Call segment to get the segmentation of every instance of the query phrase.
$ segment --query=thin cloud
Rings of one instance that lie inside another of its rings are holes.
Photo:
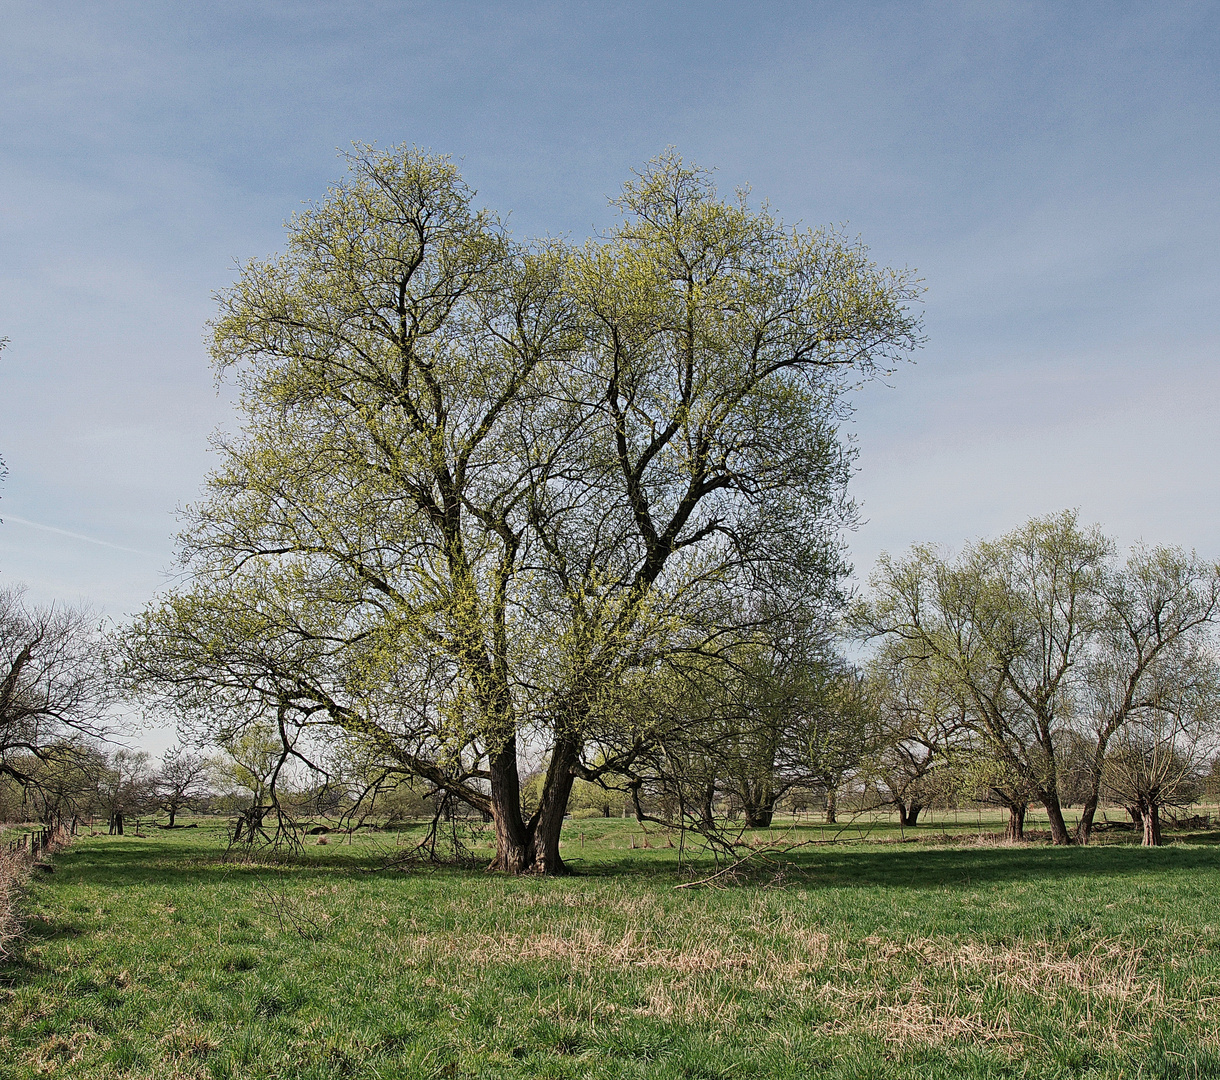
[[[159,558],[157,554],[116,544],[67,530],[31,521],[11,515],[6,515],[3,521],[71,538],[80,541],[120,551],[152,558]]]

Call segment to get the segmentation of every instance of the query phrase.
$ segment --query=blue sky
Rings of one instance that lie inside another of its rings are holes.
[[[355,141],[410,142],[454,155],[484,203],[508,215],[515,232],[585,236],[611,222],[607,201],[633,167],[670,145],[716,171],[725,191],[746,182],[787,221],[842,224],[886,263],[916,268],[924,279],[927,343],[914,365],[860,394],[854,430],[861,451],[855,489],[867,522],[849,541],[861,577],[881,551],[928,539],[953,545],[1014,527],[1028,516],[1073,506],[1123,540],[1172,541],[1220,558],[1217,403],[1220,373],[1220,6],[1213,3],[266,3],[0,2],[0,334],[12,340],[0,359],[0,449],[11,470],[0,500],[0,583],[26,582],[33,599],[89,600],[118,619],[139,609],[167,579],[177,507],[195,498],[208,465],[207,433],[232,422],[227,391],[214,388],[203,341],[213,292],[233,280],[235,263],[280,248],[283,221],[343,172],[335,152]]]

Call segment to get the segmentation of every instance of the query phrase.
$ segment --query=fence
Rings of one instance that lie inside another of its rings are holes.
[[[28,853],[30,858],[35,860],[49,848],[55,840],[64,838],[76,832],[76,823],[74,819],[70,828],[62,825],[44,827],[35,831],[24,833],[7,844],[8,854]]]

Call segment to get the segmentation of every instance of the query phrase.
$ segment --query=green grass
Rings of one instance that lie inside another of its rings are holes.
[[[570,822],[564,849],[581,873],[562,880],[514,880],[473,871],[422,869],[373,873],[403,838],[381,833],[309,848],[295,864],[225,864],[215,826],[151,836],[81,837],[30,888],[25,947],[0,973],[0,1077],[666,1077],[1182,1077],[1220,1077],[1220,857],[1213,834],[1196,834],[1157,851],[1115,842],[1083,849],[860,842],[806,847],[784,876],[729,888],[676,890],[676,850],[630,848],[635,823],[594,819]],[[817,827],[796,830],[795,838],[818,839]],[[941,833],[940,821],[916,835]]]

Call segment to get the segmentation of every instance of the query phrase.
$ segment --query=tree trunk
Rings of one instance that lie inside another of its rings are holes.
[[[750,828],[768,828],[772,823],[774,808],[778,797],[772,790],[769,782],[761,782],[756,785],[748,781],[742,781],[739,790],[741,798],[745,827]]]
[[[489,868],[512,874],[523,874],[527,868],[528,834],[521,814],[520,785],[517,769],[517,751],[515,738],[511,738],[499,752],[490,757],[489,770],[491,777],[491,808],[496,837],[496,854]]]
[[[515,740],[510,740],[490,762],[492,796],[491,807],[496,836],[496,856],[488,868],[516,875],[524,874],[557,875],[568,872],[559,851],[562,827],[575,777],[573,769],[579,756],[579,745],[573,738],[560,738],[554,748],[545,778],[539,807],[528,824],[522,816]]]
[[[918,818],[923,808],[919,803],[913,802],[904,807],[899,803],[900,820],[903,827],[913,827],[917,826]]]
[[[1142,828],[1144,816],[1142,811],[1139,807],[1129,806],[1125,808],[1135,826]]]
[[[1086,844],[1090,841],[1096,812],[1099,804],[1105,756],[1109,736],[1103,731],[1098,733],[1098,745],[1095,751],[1094,759],[1090,767],[1090,787],[1084,803],[1076,832],[1076,841],[1081,844]]]
[[[168,808],[169,817],[168,828],[173,829],[175,825],[176,815],[176,808],[174,804],[170,804]]]
[[[705,787],[702,794],[701,809],[700,813],[702,827],[707,830],[714,828],[714,804],[715,786],[714,782],[709,782]]]
[[[832,788],[827,791],[825,802],[825,822],[828,824],[837,824],[836,812],[837,808],[837,794],[836,789]]]
[[[747,828],[766,828],[771,826],[773,819],[775,798],[771,798],[764,802],[752,805],[744,805],[744,812],[745,824]]]
[[[1040,800],[1047,812],[1050,828],[1052,843],[1058,846],[1070,845],[1073,841],[1064,819],[1058,795],[1056,792],[1044,792]]]
[[[578,758],[579,748],[574,738],[562,737],[555,744],[544,781],[540,805],[531,823],[532,834],[527,856],[526,872],[549,876],[564,874],[567,869],[561,858],[559,848],[563,822],[575,777],[573,770]]]
[[[1090,842],[1096,812],[1099,800],[1098,793],[1092,792],[1087,798],[1082,808],[1081,816],[1076,829],[1076,842],[1083,845]]]
[[[1027,806],[1023,805],[1012,805],[1008,806],[1009,816],[1005,833],[1005,839],[1014,842],[1024,841],[1024,823]]]
[[[541,875],[554,876],[566,874],[568,870],[561,857],[559,849],[563,819],[563,813],[547,815],[536,822],[527,856],[527,872]]]
[[[1143,833],[1142,846],[1162,846],[1162,836],[1159,815],[1159,806],[1153,804],[1147,808],[1143,814]]]

